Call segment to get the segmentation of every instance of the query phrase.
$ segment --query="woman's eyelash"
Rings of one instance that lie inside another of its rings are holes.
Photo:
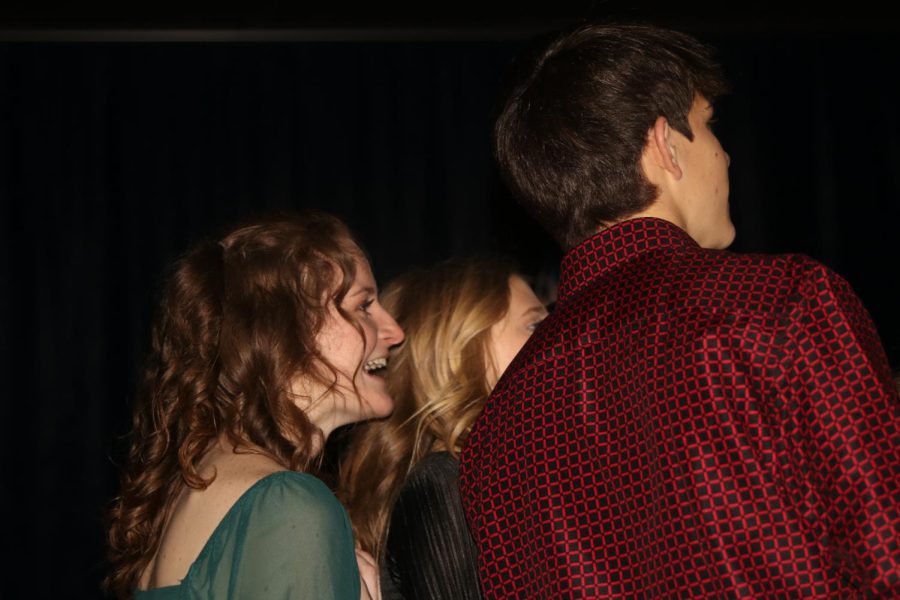
[[[533,331],[539,326],[544,319],[543,318],[541,319],[528,324],[527,327],[528,330]]]
[[[374,299],[367,299],[367,300],[363,302],[360,306],[360,310],[364,312],[368,313],[370,309],[374,302]]]

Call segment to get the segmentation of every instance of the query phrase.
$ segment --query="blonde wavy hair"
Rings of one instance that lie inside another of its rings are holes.
[[[509,280],[515,273],[510,263],[496,259],[481,258],[441,263],[430,268],[411,271],[392,282],[383,293],[382,304],[405,330],[405,343],[392,351],[387,373],[387,385],[394,402],[394,411],[389,418],[357,425],[353,429],[340,467],[338,494],[348,510],[356,537],[362,548],[380,558],[391,508],[407,475],[424,456],[435,450],[445,450],[457,456],[491,389],[487,376],[494,366],[489,344],[491,327],[505,316],[510,302]]]

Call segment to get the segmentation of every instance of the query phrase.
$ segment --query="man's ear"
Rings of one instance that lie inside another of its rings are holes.
[[[678,162],[677,149],[672,143],[670,139],[671,129],[666,118],[660,115],[656,120],[650,132],[650,138],[647,142],[652,145],[652,149],[657,161],[657,164],[672,175],[676,180],[680,180],[683,174]]]

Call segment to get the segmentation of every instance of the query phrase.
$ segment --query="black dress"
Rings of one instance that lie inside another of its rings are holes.
[[[434,452],[426,456],[410,473],[402,488],[392,511],[381,573],[382,596],[386,600],[480,600],[481,596],[477,571],[477,553],[467,525],[460,498],[458,482],[459,461],[446,452]]]

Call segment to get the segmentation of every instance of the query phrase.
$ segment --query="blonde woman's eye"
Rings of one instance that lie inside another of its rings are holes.
[[[369,314],[372,306],[374,302],[374,299],[368,299],[360,305],[359,309],[366,314]]]
[[[546,319],[548,315],[544,314],[539,318],[528,324],[526,328],[531,332],[535,331],[540,324]]]

